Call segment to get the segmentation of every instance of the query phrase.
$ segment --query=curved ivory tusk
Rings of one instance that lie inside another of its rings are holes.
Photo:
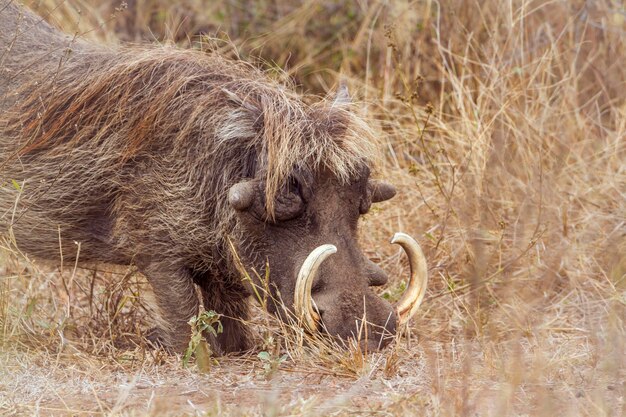
[[[319,314],[313,309],[311,292],[313,282],[319,267],[323,261],[331,255],[337,252],[337,248],[329,243],[318,247],[311,252],[306,259],[300,269],[296,283],[294,297],[294,309],[298,318],[309,331],[316,331],[320,320]]]
[[[409,259],[410,269],[411,273],[407,289],[395,306],[398,319],[398,326],[405,324],[415,315],[424,297],[427,285],[428,277],[427,264],[423,253],[418,243],[410,236],[404,233],[396,233],[392,238],[391,243],[400,245],[406,253]]]

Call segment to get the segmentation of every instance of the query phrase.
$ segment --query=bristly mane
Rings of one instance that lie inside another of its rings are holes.
[[[79,51],[52,77],[32,80],[20,88],[21,98],[11,110],[0,116],[14,138],[22,138],[19,153],[24,157],[46,154],[51,155],[103,147],[108,148],[108,164],[118,164],[150,157],[151,152],[166,155],[173,149],[188,153],[206,152],[212,166],[223,165],[221,185],[225,188],[247,176],[264,176],[266,181],[266,200],[271,213],[275,196],[294,169],[317,170],[323,168],[330,170],[340,179],[346,181],[356,174],[363,165],[369,165],[373,154],[373,136],[366,124],[346,107],[323,100],[311,106],[285,87],[247,64],[226,59],[215,54],[181,50],[168,47],[135,47],[113,52],[98,50]]]

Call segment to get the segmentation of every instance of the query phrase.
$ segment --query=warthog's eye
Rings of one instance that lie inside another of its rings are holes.
[[[278,221],[284,221],[293,219],[299,216],[303,213],[305,205],[302,196],[302,188],[300,182],[295,178],[291,177],[288,182],[285,188],[277,195],[274,208],[275,212],[275,219]]]

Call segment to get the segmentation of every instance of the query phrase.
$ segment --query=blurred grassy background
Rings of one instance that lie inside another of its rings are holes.
[[[412,333],[385,354],[386,368],[406,394],[381,400],[392,414],[412,415],[417,406],[427,415],[552,415],[559,410],[567,415],[618,415],[625,413],[626,223],[626,10],[622,1],[441,0],[397,1],[266,1],[134,0],[129,2],[44,0],[30,3],[32,8],[67,32],[105,43],[144,42],[174,43],[182,47],[210,49],[255,63],[277,77],[291,80],[300,91],[325,96],[344,78],[362,113],[379,132],[381,159],[376,175],[390,180],[400,189],[397,197],[366,216],[362,224],[362,242],[366,253],[394,277],[385,292],[390,299],[398,296],[408,272],[403,255],[386,243],[395,231],[402,230],[419,239],[430,263],[431,283],[422,313],[411,324]],[[133,331],[138,305],[99,324],[105,331],[86,332],[95,314],[77,306],[73,318],[33,287],[33,279],[49,284],[50,279],[19,269],[8,261],[2,310],[5,336],[42,328],[31,321],[38,313],[54,326],[68,322],[83,342],[81,349],[95,355],[102,338]],[[124,295],[136,301],[137,286],[115,286],[118,304]],[[411,392],[409,373],[425,383]],[[129,353],[111,348],[113,357]],[[299,357],[300,364],[318,359]],[[27,295],[17,290],[30,285]],[[338,364],[316,364],[331,369]]]

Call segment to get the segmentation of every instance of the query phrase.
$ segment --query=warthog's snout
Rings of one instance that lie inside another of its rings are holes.
[[[426,260],[418,243],[409,235],[402,233],[396,233],[390,242],[400,245],[408,255],[411,271],[408,287],[398,302],[392,305],[369,290],[363,295],[345,290],[338,294],[323,292],[316,294],[312,293],[313,282],[322,263],[328,258],[337,252],[337,248],[330,244],[321,245],[312,251],[301,266],[297,279],[294,296],[294,309],[301,325],[311,332],[325,331],[332,335],[356,337],[369,348],[381,348],[388,344],[398,327],[408,322],[416,313],[423,299],[428,280]],[[386,276],[380,271],[375,271],[376,282],[370,284],[375,285],[386,280]],[[346,317],[356,311],[363,311],[362,317]]]

